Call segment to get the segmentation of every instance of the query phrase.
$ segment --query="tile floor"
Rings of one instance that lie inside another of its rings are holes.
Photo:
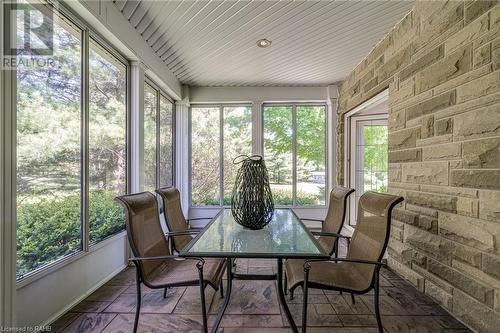
[[[132,332],[135,307],[135,268],[128,268],[92,294],[55,322],[52,326],[52,332],[101,332],[105,333]],[[471,332],[427,296],[419,292],[408,283],[388,269],[382,269],[381,274],[381,296],[380,303],[384,330],[389,333],[404,332],[432,333],[437,332]],[[272,333],[290,332],[277,298],[276,283],[272,281],[234,281],[232,296],[219,332],[230,333],[238,332],[245,333],[267,332]],[[334,332],[345,333],[366,333],[377,332],[373,304],[373,295],[357,296],[355,305],[351,302],[350,295],[341,295],[337,292],[317,290],[310,290],[308,333]],[[149,290],[143,286],[144,293],[139,326],[139,332],[165,332],[180,333],[201,331],[201,321],[199,297],[199,289],[195,287],[169,289],[166,300],[162,290]],[[268,273],[275,270],[275,260],[266,260],[240,259],[237,263],[237,272]],[[214,320],[221,301],[219,294],[207,287],[207,302],[210,302],[209,313],[209,326]],[[293,301],[287,297],[290,308],[299,325],[300,319],[302,296],[299,288]]]

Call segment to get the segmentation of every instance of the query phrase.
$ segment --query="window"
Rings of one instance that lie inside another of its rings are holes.
[[[159,153],[159,183],[160,187],[173,186],[174,182],[173,178],[174,176],[174,164],[173,166],[174,158],[174,103],[163,95],[160,95],[160,110],[159,114],[160,118],[159,125],[160,129],[159,134],[160,138],[159,139],[160,146]]]
[[[157,188],[156,184],[157,164],[157,155],[156,150],[157,144],[156,140],[157,138],[157,111],[158,103],[156,90],[147,83],[144,86],[144,191],[149,191],[153,192]]]
[[[345,114],[344,129],[346,147],[345,151],[344,162],[346,172],[345,177],[345,185],[356,190],[355,195],[350,198],[349,203],[349,225],[355,226],[357,215],[357,207],[359,199],[366,191],[373,191],[385,193],[388,189],[388,130],[387,123],[389,106],[388,103],[388,91],[385,90]]]
[[[82,103],[81,83],[82,73],[81,61],[82,41],[82,31],[65,20],[54,20],[54,41],[53,63],[48,66],[32,67],[20,65],[17,70],[17,277],[19,278],[39,268],[78,251],[82,250],[82,175],[81,171],[82,139],[81,135]],[[24,23],[18,19],[18,27]],[[18,34],[22,33],[22,29],[18,29]]]
[[[173,186],[174,182],[174,126],[175,122],[174,113],[174,103],[164,95],[160,89],[155,87],[152,83],[145,83],[144,92],[144,190],[154,192],[156,188],[162,187]]]
[[[19,58],[26,57],[26,62],[20,62],[17,71],[17,124],[16,128],[17,174],[16,204],[17,212],[17,279],[23,278],[75,253],[88,250],[89,246],[123,230],[124,226],[123,211],[113,200],[116,195],[126,194],[127,188],[127,66],[106,44],[89,37],[92,33],[75,24],[62,12],[53,11],[54,18],[53,55],[44,65],[30,65],[30,56],[19,54]],[[17,18],[17,35],[22,38],[24,21],[22,15]],[[34,10],[32,19],[41,20],[42,12]],[[54,11],[47,5],[46,10]],[[89,45],[88,50],[82,45]]]
[[[326,177],[326,105],[294,104],[284,105],[268,104],[263,107],[264,151],[264,157],[268,168],[273,198],[276,205],[312,206],[319,205],[325,205]]]
[[[229,205],[233,186],[238,166],[233,163],[234,158],[240,155],[252,155],[252,116],[251,107],[246,105],[239,105],[233,106],[227,105],[209,106],[192,106],[190,115],[191,119],[191,202],[193,206],[206,206]]]
[[[114,197],[126,193],[126,184],[127,151],[126,146],[127,134],[126,79],[126,66],[97,43],[91,39],[89,53],[89,199],[89,221],[90,243],[96,243],[125,229],[123,210],[118,204],[114,202]]]
[[[367,191],[373,191],[387,193],[388,189],[388,136],[387,119],[382,119],[371,116],[360,116],[358,117],[351,117],[351,127],[352,125],[351,142],[351,186],[355,188],[355,199],[351,205],[351,213],[350,224],[355,226],[357,207],[357,203],[361,195]]]

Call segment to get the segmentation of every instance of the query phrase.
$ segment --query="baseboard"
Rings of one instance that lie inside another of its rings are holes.
[[[71,309],[86,298],[91,294],[102,286],[109,281],[119,273],[124,270],[127,266],[126,264],[122,264],[120,267],[111,273],[99,282],[93,287],[83,294],[75,299],[60,311],[58,312],[43,323],[43,324],[39,325],[40,327],[44,327],[49,325],[54,322],[61,317]]]

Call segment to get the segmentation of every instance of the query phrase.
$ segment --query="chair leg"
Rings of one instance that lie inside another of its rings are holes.
[[[304,266],[304,277],[303,290],[303,294],[302,325],[302,333],[306,333],[307,325],[307,315],[308,295],[308,282],[310,266],[307,262]]]
[[[163,297],[164,299],[168,296],[167,295],[168,288],[165,288],[164,290]]]
[[[219,288],[220,294],[220,298],[224,298],[223,282],[223,280],[221,277]]]
[[[287,277],[286,270],[284,273],[284,294],[287,295],[288,291]]]
[[[290,290],[290,300],[293,300],[294,298],[294,290]]]
[[[204,262],[200,260],[197,264],[199,275],[200,297],[201,301],[202,315],[203,325],[202,332],[207,333],[208,333],[207,316],[206,310],[205,295],[205,283],[203,277],[203,268]]]
[[[136,333],[137,331],[139,319],[141,303],[141,296],[142,298],[141,289],[141,282],[139,273],[139,269],[137,266],[136,279],[136,294],[137,292],[136,299],[137,299],[136,304],[136,311],[135,315],[133,332]]]
[[[339,252],[339,239],[338,236],[335,240],[334,245],[334,258],[338,258]]]
[[[355,303],[355,298],[354,294],[351,293],[351,298],[353,306]]]
[[[383,328],[381,320],[379,305],[379,269],[377,269],[375,273],[375,295],[374,300],[375,304],[375,310],[378,328],[380,333],[383,333]]]

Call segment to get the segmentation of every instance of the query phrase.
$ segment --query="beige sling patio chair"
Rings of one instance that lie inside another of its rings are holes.
[[[177,237],[170,238],[172,247],[171,250],[179,253],[192,239],[192,235],[199,233],[200,229],[192,228],[189,222],[195,220],[209,220],[212,218],[198,218],[186,220],[182,211],[180,192],[174,187],[166,187],[164,188],[156,189],[156,193],[161,197],[163,205],[163,212],[166,224],[169,230],[167,236],[174,232]],[[223,285],[222,280],[219,287],[220,295],[223,298]],[[165,297],[167,290],[165,289],[164,297]]]
[[[199,258],[183,259],[176,255],[172,255],[169,248],[167,239],[160,225],[158,206],[156,196],[148,192],[120,196],[115,198],[124,208],[126,215],[126,226],[128,238],[134,257],[130,259],[136,267],[137,304],[133,332],[137,331],[141,302],[141,283],[152,289],[164,289],[169,287],[192,286],[199,285],[200,289],[203,325],[203,331],[207,333],[207,319],[205,301],[205,287],[210,284],[217,291],[224,269],[223,260],[215,259],[205,259]],[[171,232],[168,237],[176,237],[175,233]]]
[[[346,258],[335,258],[327,260],[286,261],[288,284],[292,289],[302,284],[303,290],[303,315],[302,332],[306,333],[307,321],[307,310],[308,288],[313,288],[343,291],[355,294],[363,294],[374,288],[375,312],[379,331],[383,332],[379,309],[379,271],[383,264],[382,259],[388,243],[390,232],[392,209],[404,199],[398,196],[373,192],[367,192],[359,198],[356,227],[351,239]],[[346,236],[338,235],[338,237],[349,238]]]
[[[324,220],[304,218],[303,221],[316,221],[322,223],[321,230],[320,232],[311,231],[314,236],[319,236],[318,241],[327,252],[331,255],[335,253],[336,258],[338,255],[338,251],[339,239],[336,235],[340,234],[344,225],[346,214],[348,200],[349,196],[356,190],[340,186],[336,186],[330,191],[329,204],[327,214]],[[285,277],[285,294],[287,291],[287,280]],[[293,288],[290,291],[290,298],[293,299]]]

